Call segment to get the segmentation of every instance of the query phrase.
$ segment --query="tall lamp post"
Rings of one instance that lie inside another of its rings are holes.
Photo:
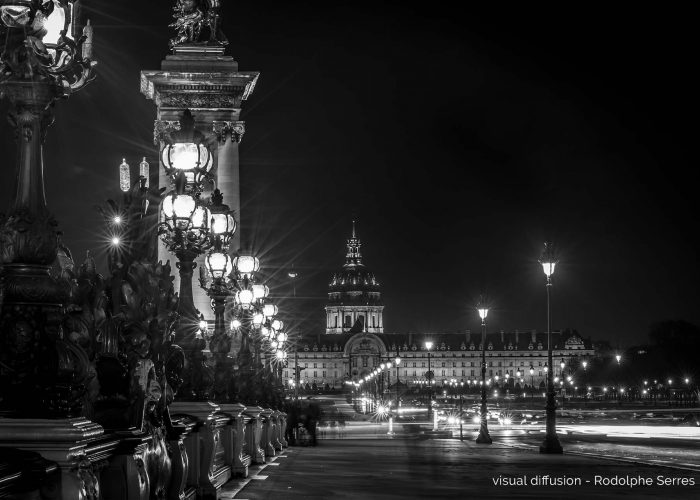
[[[546,433],[544,441],[540,447],[540,453],[557,454],[563,453],[563,449],[556,433],[556,411],[555,390],[553,380],[553,368],[547,371],[547,391],[546,414]],[[546,276],[547,306],[547,326],[548,348],[548,366],[553,367],[552,354],[551,317],[551,292],[552,282],[551,277],[554,272],[557,261],[554,254],[552,243],[546,242],[539,261]]]
[[[564,408],[565,400],[565,368],[566,364],[563,359],[562,359],[560,363],[560,378],[561,398],[562,404],[561,402],[562,409]]]
[[[431,355],[430,351],[433,345],[433,341],[426,341],[424,344],[427,350],[428,356],[428,369],[427,373],[428,391],[428,398],[429,396],[428,406],[429,414],[428,412],[429,420],[432,420],[432,386],[431,382],[432,378],[431,365]]]
[[[7,215],[0,218],[0,264],[3,273],[0,329],[0,408],[17,413],[52,417],[79,416],[82,407],[83,383],[88,372],[87,357],[74,361],[58,360],[57,352],[72,352],[82,349],[60,333],[68,293],[49,272],[59,252],[57,223],[47,208],[44,186],[44,163],[43,144],[53,119],[53,103],[77,92],[94,79],[96,62],[92,61],[92,29],[88,23],[80,36],[73,0],[52,3],[26,0],[1,0],[0,35],[4,43],[0,56],[0,96],[9,100],[9,118],[14,127],[17,147],[14,193]],[[4,151],[5,163],[9,164],[8,152]],[[10,182],[8,172],[4,172],[5,182]]]
[[[531,386],[530,384],[531,400],[532,400],[534,396],[533,397],[534,385],[534,367],[531,363],[529,370],[529,372],[531,376]]]
[[[493,444],[488,430],[487,419],[487,395],[486,372],[486,360],[485,356],[486,344],[486,320],[489,309],[482,300],[477,308],[481,321],[481,338],[482,348],[481,371],[482,378],[481,391],[480,431],[476,439],[476,443],[487,444]]]
[[[234,271],[233,262],[227,251],[231,239],[235,231],[236,227],[232,212],[227,205],[223,204],[223,195],[217,188],[211,196],[210,212],[211,216],[210,233],[213,243],[213,249],[205,258],[205,269],[200,267],[200,284],[207,292],[212,301],[212,308],[215,314],[214,331],[210,341],[210,350],[215,360],[214,375],[214,397],[216,401],[225,402],[229,400],[229,378],[233,362],[230,352],[231,348],[231,337],[225,325],[224,319],[225,305],[231,291],[231,276]]]
[[[617,372],[616,370],[617,376],[616,386],[617,388],[616,392],[617,394],[618,403],[620,406],[622,402],[620,392],[620,367],[621,357],[623,357],[619,354],[616,354],[615,356],[617,363]]]
[[[398,346],[397,349],[397,354],[394,361],[395,361],[396,371],[396,408],[397,416],[398,418],[399,406],[399,366],[402,360],[398,352]]]

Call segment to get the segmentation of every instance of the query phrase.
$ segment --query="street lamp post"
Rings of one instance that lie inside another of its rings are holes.
[[[617,389],[616,394],[617,392],[618,405],[621,405],[622,402],[620,392],[620,367],[621,357],[623,357],[619,354],[616,354],[615,357],[617,364],[618,368],[616,374],[617,372],[617,376],[616,385]]]
[[[560,363],[560,373],[561,381],[560,385],[561,391],[561,398],[562,402],[561,405],[562,409],[564,408],[565,400],[565,385],[564,381],[565,379],[564,372],[566,364],[565,363],[563,359],[562,359]]]
[[[227,205],[223,204],[223,196],[217,188],[212,195],[210,209],[211,214],[210,235],[213,240],[214,249],[205,257],[205,268],[200,268],[200,284],[207,292],[212,301],[212,308],[215,314],[214,331],[210,341],[210,351],[215,361],[214,374],[214,400],[221,402],[227,402],[229,398],[229,378],[233,364],[233,360],[230,354],[232,339],[224,323],[225,305],[231,290],[231,275],[234,271],[232,260],[227,251],[229,243],[235,231],[236,227],[232,212]]]
[[[534,367],[531,363],[529,370],[529,372],[531,376],[531,385],[530,389],[531,395],[531,400],[535,397],[533,396],[534,384]]]
[[[460,403],[459,420],[460,428],[460,440],[463,441],[463,397],[464,383],[462,380],[460,383],[460,393],[459,391]]]
[[[546,433],[544,441],[540,447],[540,453],[561,454],[563,450],[556,433],[556,411],[555,390],[553,380],[553,369],[547,370],[547,392],[546,415]],[[544,250],[539,261],[546,276],[547,306],[547,325],[548,347],[548,366],[552,368],[552,348],[551,325],[551,291],[552,284],[551,277],[555,269],[556,261],[551,243],[545,243]]]
[[[59,255],[59,233],[56,221],[47,207],[45,194],[43,143],[54,118],[54,103],[79,91],[96,77],[92,57],[92,29],[88,22],[80,36],[72,0],[57,2],[20,1],[1,1],[0,31],[3,47],[0,56],[0,97],[9,101],[8,116],[15,129],[16,152],[14,192],[8,213],[0,217],[0,265],[2,269],[0,331],[0,407],[4,410],[31,416],[63,417],[80,415],[88,371],[88,358],[79,344],[60,332],[69,293],[49,271]],[[9,152],[3,149],[5,165],[4,183],[10,183]]]
[[[493,443],[488,430],[487,419],[487,396],[486,373],[486,360],[485,356],[486,344],[486,339],[485,335],[486,331],[486,320],[488,313],[488,308],[482,301],[477,308],[481,321],[481,338],[482,348],[481,371],[482,378],[481,397],[480,428],[479,433],[476,439],[476,443],[487,444]]]
[[[396,373],[396,408],[397,416],[398,418],[399,406],[399,366],[402,360],[400,356],[398,350],[398,346],[397,349],[397,354],[395,359]]]
[[[432,420],[432,386],[431,382],[432,378],[431,365],[431,356],[430,351],[433,345],[433,341],[426,341],[425,344],[428,354],[428,370],[427,374],[428,390],[428,408],[429,412],[428,415],[430,420]]]

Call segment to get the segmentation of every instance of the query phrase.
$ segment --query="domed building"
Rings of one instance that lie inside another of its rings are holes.
[[[422,332],[418,333],[385,333],[380,285],[373,272],[363,263],[360,242],[353,222],[352,235],[347,241],[345,262],[340,270],[332,275],[329,283],[325,333],[308,332],[299,339],[297,351],[289,353],[282,375],[290,388],[298,384],[306,390],[342,389],[347,381],[359,381],[397,358],[401,360],[399,366],[387,371],[383,380],[384,388],[396,387],[397,380],[410,390],[422,387],[430,379],[433,385],[444,389],[452,380],[476,391],[481,375],[481,335],[468,329],[453,333]],[[495,385],[519,394],[544,387],[547,370],[547,334],[536,330],[523,330],[487,332],[485,346],[487,365],[486,377]],[[581,369],[581,363],[595,355],[591,342],[570,331],[552,331],[552,340],[556,375],[561,375],[563,370]]]
[[[361,247],[361,241],[356,235],[355,221],[353,221],[352,236],[347,241],[346,261],[341,270],[333,275],[329,284],[328,299],[328,304],[325,308],[326,312],[326,334],[358,333],[362,332],[373,333],[383,333],[383,326],[382,313],[384,307],[381,301],[380,285],[375,276],[362,262]]]

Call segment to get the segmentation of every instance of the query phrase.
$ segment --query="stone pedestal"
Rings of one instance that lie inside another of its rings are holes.
[[[173,425],[168,434],[168,441],[171,451],[171,477],[170,484],[168,488],[168,500],[183,500],[194,497],[196,494],[196,487],[187,488],[187,484],[189,465],[189,460],[184,442],[187,437],[192,431],[195,425],[194,423],[185,423],[181,421],[174,421]]]
[[[242,414],[250,419],[246,424],[246,439],[248,447],[248,451],[254,464],[265,464],[265,451],[261,448],[262,428],[262,423],[261,412],[264,410],[256,405],[251,407],[247,407]]]
[[[170,406],[170,410],[174,417],[179,417],[194,424],[193,431],[185,440],[185,447],[189,462],[186,484],[197,489],[197,498],[203,500],[216,499],[220,488],[230,477],[231,468],[224,463],[224,452],[221,440],[221,429],[226,426],[227,418],[218,414],[219,406],[210,402],[175,402]]]
[[[286,412],[280,412],[279,417],[279,423],[280,432],[279,434],[281,443],[284,448],[288,448],[289,444],[285,437],[286,435],[288,416]]]
[[[271,418],[274,424],[274,430],[272,434],[271,444],[276,451],[282,451],[283,447],[280,437],[281,437],[281,425],[280,418],[281,412],[276,410],[272,412]]]
[[[248,477],[248,468],[251,462],[251,456],[245,452],[245,428],[247,419],[243,415],[243,411],[247,408],[239,403],[233,404],[221,404],[221,410],[227,414],[231,419],[224,437],[225,446],[227,451],[227,462],[231,467],[232,471],[235,476],[244,477]]]
[[[55,462],[60,469],[61,481],[61,498],[82,500],[89,498],[98,498],[99,484],[95,469],[86,454],[86,448],[90,442],[98,439],[104,434],[101,426],[83,418],[73,419],[0,419],[0,444],[4,447],[9,447],[36,452],[46,459]]]
[[[260,445],[266,456],[274,457],[276,453],[272,442],[274,438],[274,423],[272,418],[273,410],[269,409],[264,409],[261,413],[262,425],[262,436]]]
[[[107,464],[101,471],[100,478],[101,500],[147,500],[151,498],[150,493],[151,486],[149,476],[145,466],[146,456],[152,438],[148,435],[137,431],[115,434],[114,449],[110,451],[111,456],[108,460]],[[94,450],[87,449],[88,455],[93,461],[100,456],[100,450]],[[107,446],[101,446],[104,450]]]

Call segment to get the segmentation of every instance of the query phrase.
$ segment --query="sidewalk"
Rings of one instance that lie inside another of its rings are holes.
[[[265,472],[266,479],[253,479],[232,498],[253,500],[272,499],[367,499],[538,498],[615,498],[621,495],[633,498],[697,498],[700,493],[700,474],[571,455],[543,455],[534,451],[517,449],[497,444],[487,446],[451,439],[423,440],[419,439],[353,440],[322,440],[318,447],[292,447],[284,452],[285,457],[277,459],[273,470]],[[641,480],[651,482],[652,486],[640,485]],[[548,485],[557,480],[566,486]]]

